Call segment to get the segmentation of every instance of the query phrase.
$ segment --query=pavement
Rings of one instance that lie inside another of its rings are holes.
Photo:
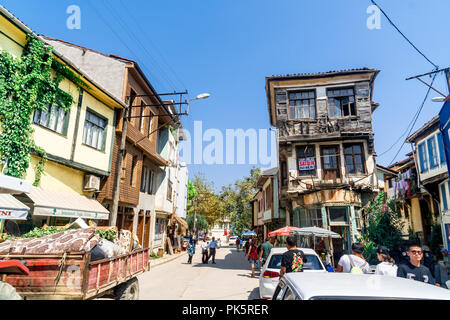
[[[169,254],[167,254],[160,258],[154,259],[150,259],[149,262],[150,270],[153,268],[163,264],[179,258],[185,256],[187,260],[187,252],[185,251],[180,252],[182,253],[175,253],[171,255]]]
[[[250,300],[259,298],[258,278],[251,278],[251,268],[242,250],[238,252],[235,248],[225,245],[216,250],[216,264],[212,264],[210,259],[209,264],[201,264],[201,249],[198,245],[191,265],[187,263],[188,257],[186,252],[157,259],[151,262],[150,271],[138,276],[140,287],[140,300],[147,300]],[[256,272],[257,277],[260,272]]]

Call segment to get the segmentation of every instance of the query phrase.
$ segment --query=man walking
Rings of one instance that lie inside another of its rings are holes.
[[[207,264],[208,260],[208,249],[207,251],[208,243],[206,241],[206,237],[204,237],[202,243],[201,241],[202,257],[202,262],[203,264]]]
[[[363,255],[364,249],[364,245],[360,243],[354,243],[352,246],[352,255],[343,255],[340,259],[335,272],[354,273],[370,273],[370,267],[366,260],[364,259]]]
[[[212,264],[216,264],[215,259],[216,250],[217,246],[217,241],[216,243],[215,237],[212,237],[212,241],[209,244],[207,248],[209,248],[209,257],[207,258],[207,262],[208,262],[210,257],[212,257]]]
[[[262,267],[264,265],[269,255],[271,250],[273,247],[273,238],[266,238],[264,243],[261,246],[261,250],[259,258]]]
[[[239,251],[240,243],[240,239],[238,236],[236,239],[236,245],[237,251]]]
[[[295,272],[303,272],[303,264],[306,260],[303,252],[297,249],[294,238],[289,235],[286,239],[286,246],[288,251],[283,254],[281,264],[280,277],[286,273]]]
[[[412,244],[408,246],[407,254],[409,257],[409,262],[399,265],[396,276],[431,284],[433,285],[440,286],[436,282],[429,269],[425,266],[420,264],[423,257],[423,252],[422,248],[418,245]]]

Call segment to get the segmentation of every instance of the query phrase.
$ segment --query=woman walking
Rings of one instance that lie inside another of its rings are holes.
[[[382,275],[392,276],[395,277],[397,276],[397,270],[398,268],[395,264],[395,260],[390,256],[390,252],[388,248],[383,246],[380,246],[377,250],[377,257],[380,262],[376,267],[375,274]]]
[[[193,256],[195,253],[195,248],[193,242],[190,242],[188,245],[187,251],[188,255],[188,264],[192,264],[192,260]]]
[[[250,245],[247,253],[246,256],[249,261],[251,265],[252,273],[252,278],[255,278],[255,264],[256,264],[258,259],[257,248],[258,246],[256,241],[254,240],[253,240]]]

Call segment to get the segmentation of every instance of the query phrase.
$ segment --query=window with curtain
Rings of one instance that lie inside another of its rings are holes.
[[[58,106],[49,106],[47,111],[41,110],[35,110],[33,118],[33,123],[44,127],[61,134],[65,135],[67,134],[66,130],[69,116],[69,111],[65,111],[62,107]]]
[[[353,88],[346,89],[331,89],[327,91],[328,100],[329,114],[330,118],[334,118],[350,116],[356,116],[356,108],[354,92]]]
[[[104,151],[105,145],[106,135],[107,119],[100,116],[93,112],[88,109],[86,112],[85,125],[84,123],[83,143],[96,149]]]
[[[313,90],[311,91],[293,92],[289,93],[289,119],[312,119],[316,118],[315,93]]]

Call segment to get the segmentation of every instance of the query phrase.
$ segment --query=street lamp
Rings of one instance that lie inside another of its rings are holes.
[[[194,98],[188,99],[186,100],[187,104],[187,108],[186,112],[188,115],[189,111],[189,103],[192,101],[206,99],[210,97],[210,94],[208,93],[203,93],[198,95]]]
[[[435,97],[431,99],[433,100],[431,101],[436,102],[444,102],[445,98],[446,97]]]

